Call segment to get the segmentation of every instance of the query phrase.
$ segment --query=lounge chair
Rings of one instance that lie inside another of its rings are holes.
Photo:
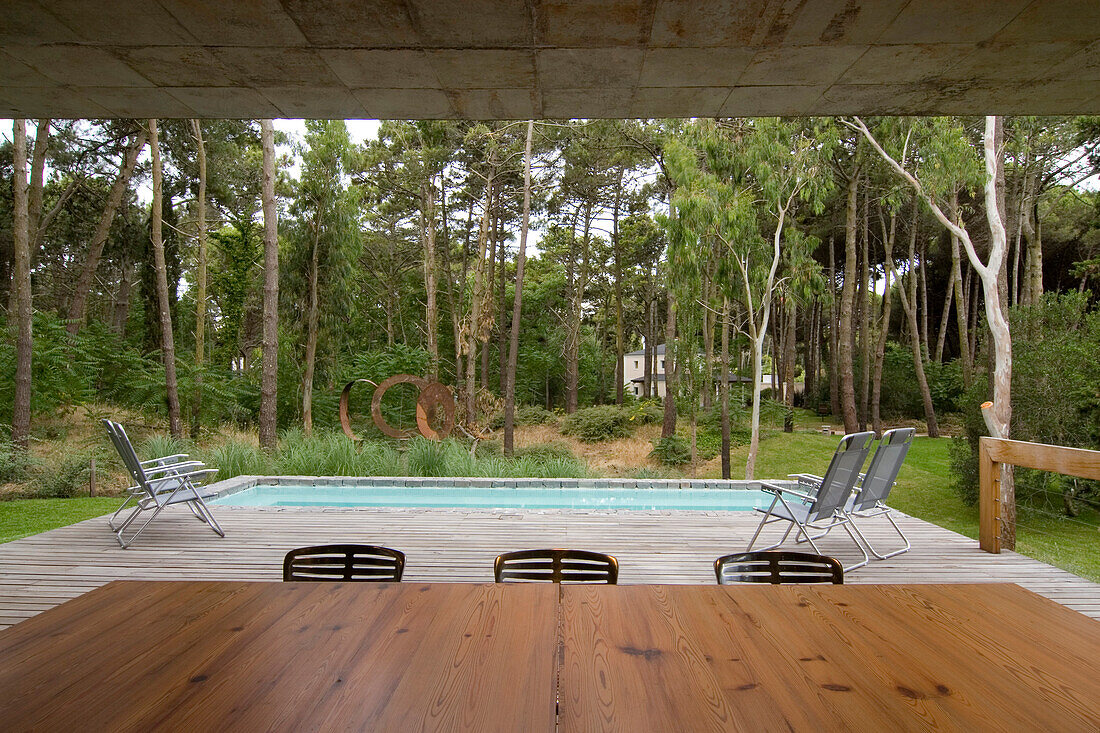
[[[894,520],[885,502],[896,481],[897,476],[915,437],[915,428],[897,428],[885,432],[880,440],[866,472],[861,476],[857,491],[846,504],[843,511],[852,519],[852,527],[869,550],[876,559],[885,559],[902,554],[911,548],[911,544]],[[886,518],[904,543],[904,547],[882,554],[875,549],[860,529],[858,519],[869,519],[882,516]]]
[[[200,461],[189,461],[181,454],[140,462],[122,424],[108,420],[103,420],[107,433],[128,471],[136,483],[128,489],[129,497],[108,521],[122,549],[128,548],[165,507],[176,504],[185,504],[197,518],[204,522],[218,535],[224,537],[224,533],[203,499],[217,494],[198,485],[218,470],[206,468]],[[123,534],[141,514],[149,511],[153,512],[143,524],[127,538]],[[133,509],[117,527],[114,521],[131,500],[135,502]]]
[[[842,438],[825,474],[816,486],[807,486],[801,478],[797,489],[761,481],[761,489],[775,496],[768,509],[756,509],[764,515],[746,550],[751,551],[764,526],[782,520],[789,524],[780,541],[763,549],[767,550],[779,547],[786,541],[793,529],[797,528],[796,541],[805,538],[817,554],[822,554],[814,540],[838,526],[843,527],[862,554],[863,560],[846,568],[850,571],[868,564],[870,558],[851,526],[851,519],[843,510],[859,477],[860,469],[865,461],[874,436],[871,431],[846,435]]]
[[[823,583],[843,584],[844,571],[840,562],[834,558],[802,552],[759,551],[726,555],[715,560],[714,567],[718,584],[753,583],[788,584]]]

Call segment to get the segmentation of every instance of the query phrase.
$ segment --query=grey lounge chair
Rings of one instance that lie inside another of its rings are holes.
[[[913,442],[915,428],[897,428],[885,432],[880,440],[866,472],[861,477],[857,491],[845,505],[844,511],[852,520],[852,527],[875,558],[885,559],[902,554],[911,548],[911,544],[894,520],[885,502],[896,481],[897,476]],[[901,548],[882,554],[875,549],[860,529],[857,519],[869,519],[884,516],[905,544]]]
[[[218,535],[224,537],[224,533],[203,499],[217,493],[200,487],[200,483],[218,470],[206,468],[200,461],[189,461],[181,454],[143,462],[139,460],[122,424],[108,420],[103,420],[108,435],[135,483],[128,491],[130,496],[108,521],[122,549],[128,548],[166,506],[184,503],[196,517],[205,523]],[[152,511],[151,516],[127,538],[124,533],[142,513]],[[119,525],[115,526],[115,520],[131,500],[135,506]]]
[[[825,474],[816,486],[808,486],[801,478],[798,490],[761,481],[761,489],[775,496],[768,509],[756,509],[764,515],[746,550],[751,551],[764,526],[781,521],[788,522],[788,527],[780,540],[764,549],[775,549],[785,542],[793,529],[798,528],[796,540],[805,539],[818,554],[823,554],[814,541],[838,525],[843,527],[862,554],[863,560],[845,569],[850,571],[868,564],[870,558],[851,526],[851,519],[844,511],[844,506],[849,499],[870,449],[874,433],[863,432],[846,435],[842,438]]]

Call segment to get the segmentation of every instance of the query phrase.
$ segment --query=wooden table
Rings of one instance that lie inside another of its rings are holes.
[[[856,730],[1100,730],[1100,623],[1014,585],[713,586],[562,587],[564,659],[559,678],[561,731]]]
[[[416,730],[553,731],[557,699],[561,731],[837,730],[841,729],[1100,730],[1100,623],[1013,585],[693,586],[606,586],[158,582],[116,581],[0,633],[0,729],[8,730]]]
[[[555,665],[559,593],[557,587],[460,584],[368,584],[115,581],[0,633],[0,730],[163,730],[448,730],[550,731],[555,725]]]

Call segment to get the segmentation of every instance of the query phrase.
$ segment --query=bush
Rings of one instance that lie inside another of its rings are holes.
[[[553,423],[557,421],[557,416],[552,412],[536,405],[524,405],[516,407],[514,415],[514,425],[519,426],[526,426]],[[499,411],[493,415],[488,426],[492,429],[497,430],[504,428],[504,411]]]
[[[8,438],[4,437],[0,439],[0,484],[18,481],[25,477],[34,462],[28,452],[17,448]]]
[[[691,458],[689,444],[676,434],[666,438],[661,438],[654,442],[654,447],[649,456],[664,465],[677,466],[688,463]]]
[[[71,498],[89,486],[91,454],[80,453],[66,456],[57,464],[49,467],[41,476],[36,494],[38,498]]]
[[[597,442],[627,437],[631,436],[638,422],[632,418],[628,411],[613,405],[605,405],[581,409],[563,419],[562,430],[564,434],[573,436],[585,442]]]
[[[275,472],[274,460],[258,447],[247,442],[230,441],[219,446],[208,453],[204,462],[211,468],[218,468],[218,473],[212,479],[219,480],[242,475],[269,475]]]
[[[521,448],[517,448],[514,452],[514,458],[530,458],[543,461],[553,459],[572,460],[576,459],[571,447],[567,443],[560,441],[534,444]]]

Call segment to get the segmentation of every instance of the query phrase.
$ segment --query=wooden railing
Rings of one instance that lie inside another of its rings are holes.
[[[1006,519],[1000,491],[1001,465],[1007,464],[1028,468],[1053,472],[1087,479],[1100,480],[1100,451],[1091,450],[987,437],[981,437],[979,443],[979,489],[980,511],[979,542],[981,549],[993,553],[1000,553],[1002,544],[1002,529]]]

